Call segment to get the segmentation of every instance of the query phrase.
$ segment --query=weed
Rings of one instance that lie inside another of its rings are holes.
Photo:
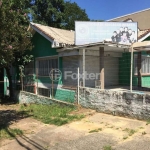
[[[109,145],[105,146],[104,145],[103,150],[112,150],[112,147]]]
[[[69,123],[70,122],[75,120],[79,120],[85,117],[83,116],[85,115],[74,115],[70,114],[74,109],[75,111],[75,107],[71,106],[63,106],[56,104],[58,105],[43,105],[33,104],[26,107],[24,106],[21,106],[20,111],[20,113],[23,112],[23,114],[27,114],[34,117],[34,118],[43,122],[43,123],[50,124],[54,124],[59,126],[65,124]]]
[[[102,128],[97,128],[99,129],[90,130],[89,133],[97,132],[102,131]]]
[[[127,128],[124,130],[122,130],[128,132],[128,135],[131,136],[137,131],[132,129]]]
[[[144,127],[139,127],[139,129],[144,129]]]
[[[142,135],[148,134],[145,132],[146,131],[142,132]]]
[[[147,120],[146,126],[147,125],[149,125],[150,124],[150,120]]]
[[[127,136],[123,137],[123,139],[125,140],[129,137]]]
[[[13,129],[5,127],[4,128],[0,128],[0,139],[10,138],[8,139],[16,137],[18,135],[22,135],[23,133],[23,131],[19,129]]]

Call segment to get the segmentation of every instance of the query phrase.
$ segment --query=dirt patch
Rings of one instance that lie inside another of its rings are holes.
[[[73,114],[82,114],[86,116],[85,118],[79,121],[75,121],[65,125],[59,127],[54,125],[45,124],[30,117],[17,119],[12,121],[9,128],[18,128],[24,131],[24,136],[18,137],[13,140],[5,140],[1,141],[1,146],[0,150],[9,149],[20,149],[18,150],[30,149],[34,150],[39,149],[43,150],[46,149],[52,149],[73,150],[71,149],[77,150],[84,149],[88,150],[93,150],[97,149],[102,150],[104,146],[111,146],[113,149],[120,150],[134,149],[141,150],[139,149],[146,150],[150,145],[148,141],[150,141],[150,133],[149,129],[150,125],[148,125],[145,121],[141,121],[125,118],[99,113],[89,109],[81,108],[77,110],[70,113]],[[1,107],[0,110],[1,111],[7,112],[7,110],[14,111],[20,107],[19,105],[14,105],[13,107],[9,106],[4,106],[4,108]]]

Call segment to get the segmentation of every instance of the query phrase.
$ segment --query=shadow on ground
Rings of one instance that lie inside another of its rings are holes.
[[[21,120],[27,118],[32,116],[30,116],[26,113],[28,112],[22,111],[17,111],[14,109],[4,109],[3,111],[3,106],[4,108],[7,107],[9,105],[10,108],[12,103],[7,103],[7,104],[0,106],[2,107],[0,111],[0,145],[3,139],[2,134],[4,134],[8,136],[10,138],[11,138],[15,139],[18,144],[19,145],[21,145],[19,146],[28,150],[31,150],[31,144],[34,149],[43,150],[44,148],[40,145],[34,141],[32,140],[28,137],[24,135],[19,136],[15,136],[10,127],[10,125],[11,125]],[[30,145],[29,147],[27,146]],[[18,128],[17,130],[19,130]]]

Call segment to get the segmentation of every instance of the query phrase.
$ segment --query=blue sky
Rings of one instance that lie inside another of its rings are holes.
[[[150,8],[150,0],[71,0],[71,2],[76,2],[81,8],[86,10],[86,12],[88,15],[90,19],[101,20],[106,20],[120,16],[138,11],[145,9]]]

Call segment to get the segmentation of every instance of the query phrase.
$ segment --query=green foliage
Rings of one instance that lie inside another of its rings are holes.
[[[24,75],[25,77],[24,72],[24,68],[26,64],[30,63],[33,59],[33,55],[24,55],[20,57],[14,62],[18,65],[15,66],[19,66],[20,73],[18,74],[23,77]]]
[[[32,14],[34,19],[34,22],[41,23],[39,24],[44,24],[49,26],[56,27],[60,28],[61,26],[61,25],[63,18],[65,5],[64,4],[64,0],[36,0],[35,3],[36,4],[33,4],[30,8]]]
[[[15,128],[17,129],[13,129],[5,127],[4,128],[0,127],[0,139],[4,139],[9,138],[7,139],[13,138],[19,135],[23,135],[23,131],[19,129]]]
[[[99,129],[90,130],[89,133],[97,132],[102,131],[102,128],[97,128]]]
[[[125,140],[129,137],[127,136],[125,136],[124,135],[123,140]]]
[[[76,2],[72,3],[69,1],[65,2],[64,18],[63,27],[64,28],[70,30],[75,30],[75,21],[89,21],[88,15],[86,14],[85,10],[80,8]]]
[[[0,67],[7,67],[13,64],[17,58],[17,57],[21,57],[24,53],[25,50],[30,49],[31,49],[31,40],[30,42],[31,34],[28,32],[27,31],[29,23],[27,15],[28,11],[26,8],[29,6],[29,0],[10,0],[8,1],[4,0],[0,0],[0,28],[1,26],[0,35]]]
[[[43,123],[50,124],[54,124],[59,126],[70,122],[74,120],[79,120],[83,118],[85,116],[81,115],[74,115],[70,114],[71,112],[71,111],[75,110],[75,108],[70,106],[53,105],[43,105],[33,104],[31,105],[30,105],[26,107],[22,105],[20,110],[20,114],[22,111],[25,115],[27,114],[32,116],[36,119],[42,121]]]
[[[149,125],[150,123],[150,119],[148,119],[146,125]]]
[[[122,131],[126,131],[130,137],[131,136],[135,133],[136,133],[136,130],[131,129],[127,128]]]
[[[105,146],[104,145],[103,150],[112,150],[112,147],[109,145]]]
[[[46,25],[53,27],[62,28],[70,30],[74,30],[75,28],[75,21],[89,21],[89,19],[84,9],[80,8],[77,3],[71,3],[71,1],[57,0],[36,0],[36,2],[30,7],[30,11],[33,16],[33,22],[34,22]]]

